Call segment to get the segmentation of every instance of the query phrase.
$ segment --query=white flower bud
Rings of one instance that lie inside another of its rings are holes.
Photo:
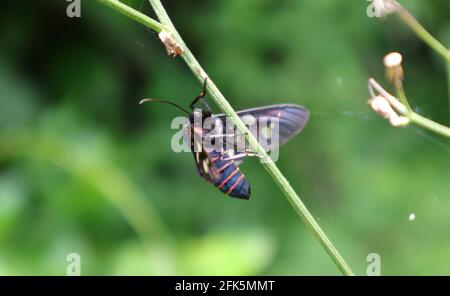
[[[395,112],[387,100],[382,96],[377,96],[369,100],[369,103],[372,109],[377,113],[386,118],[390,118]]]
[[[392,107],[389,102],[385,97],[379,95],[369,100],[369,103],[372,109],[377,113],[383,117],[389,120],[390,124],[395,127],[399,127],[407,125],[410,121],[407,117],[403,116],[399,116]]]
[[[404,74],[402,66],[402,61],[403,59],[401,54],[397,52],[391,52],[384,57],[383,62],[385,66],[386,71],[386,75],[390,82],[396,83],[403,80],[403,74]]]
[[[393,0],[371,0],[373,8],[374,8],[377,17],[378,16],[379,17],[388,15],[394,13],[396,10],[395,4]]]
[[[390,124],[395,127],[400,127],[408,125],[410,122],[409,118],[408,118],[404,116],[399,116],[396,114],[397,115],[393,116],[390,118],[389,119]]]

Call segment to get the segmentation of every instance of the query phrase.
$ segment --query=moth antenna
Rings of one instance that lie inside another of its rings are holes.
[[[185,109],[179,105],[173,102],[166,100],[158,99],[148,98],[144,98],[138,103],[141,105],[145,103],[157,102],[162,103],[169,104],[179,109],[188,114],[191,112]]]

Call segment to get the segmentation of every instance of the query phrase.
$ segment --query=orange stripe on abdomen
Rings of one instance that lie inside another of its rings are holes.
[[[227,163],[218,169],[218,171],[219,173],[223,171],[228,167],[233,164],[233,161],[228,161]]]
[[[217,156],[212,158],[211,157],[211,162],[216,162],[217,160],[221,159],[221,156]]]
[[[236,181],[230,188],[226,193],[227,194],[229,194],[234,190],[244,177],[244,176],[242,173],[241,175]]]
[[[219,189],[221,189],[235,174],[239,172],[239,168],[235,167],[237,168],[218,186],[216,187]]]

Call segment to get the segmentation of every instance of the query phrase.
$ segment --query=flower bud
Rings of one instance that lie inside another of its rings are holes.
[[[390,124],[395,127],[399,127],[407,125],[410,121],[407,117],[403,116],[399,116],[394,110],[388,100],[384,97],[380,95],[379,95],[369,100],[369,103],[372,109],[377,113],[383,117],[389,120]]]
[[[387,79],[394,84],[402,81],[403,79],[403,74],[404,74],[402,66],[402,59],[403,59],[401,54],[397,52],[391,52],[384,57],[383,62],[385,66]]]

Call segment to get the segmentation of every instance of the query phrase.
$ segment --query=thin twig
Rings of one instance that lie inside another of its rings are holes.
[[[413,112],[408,116],[410,120],[418,125],[428,129],[432,131],[445,137],[450,138],[450,128],[431,120],[418,114],[414,112]]]
[[[428,32],[415,18],[406,8],[396,1],[391,1],[395,8],[395,12],[399,15],[400,19],[421,39],[446,60],[447,67],[448,87],[449,113],[450,116],[450,49],[447,48]]]
[[[251,147],[261,156],[263,165],[281,189],[293,207],[324,248],[343,274],[348,275],[353,275],[353,273],[343,258],[320,227],[289,183],[276,166],[263,148],[253,136],[211,79],[208,76],[194,56],[186,45],[173,24],[164,8],[159,0],[149,0],[164,29],[169,31],[183,51],[181,56],[196,77],[201,82],[208,78],[207,88],[212,97],[221,110],[231,119],[236,126],[246,137]],[[98,0],[104,3],[112,0]]]
[[[372,87],[380,94],[389,101],[389,104],[394,107],[397,111],[403,115],[407,115],[407,110],[405,106],[400,103],[397,99],[384,89],[381,85],[377,83],[375,79],[371,78],[369,80],[369,91],[373,97],[376,96],[371,87]]]
[[[163,6],[159,0],[149,0],[159,19],[166,28],[170,28],[172,34],[177,40],[184,52],[181,56],[197,78],[201,82],[208,78],[207,84],[208,90],[216,103],[225,114],[230,117],[241,133],[245,135],[251,147],[260,155],[263,160],[262,164],[279,186],[291,204],[325,249],[343,274],[348,275],[353,275],[353,273],[337,250],[315,220],[287,180],[267,154],[263,147],[259,143],[239,117],[211,79],[208,76],[184,42],[173,24]]]
[[[395,84],[397,91],[398,98],[400,99],[401,103],[388,93],[371,78],[368,83],[370,84],[380,92],[399,113],[409,118],[410,121],[430,130],[446,137],[450,138],[450,128],[435,122],[420,115],[414,112],[409,105],[408,101],[403,88],[402,84]],[[395,0],[385,0],[393,6],[393,10],[400,18],[414,33],[437,53],[445,59],[447,65],[449,106],[449,112],[450,110],[450,50],[448,49],[427,31],[415,18],[408,10]]]
[[[376,97],[377,93],[387,100],[392,107],[401,115],[406,117],[412,122],[429,130],[448,138],[450,138],[450,128],[443,125],[435,122],[425,117],[420,115],[408,108],[403,104],[394,96],[388,92],[371,77],[369,80],[369,92],[372,98]],[[403,100],[407,102],[408,101],[403,91],[399,94],[403,96]]]
[[[450,116],[450,61],[447,61],[447,75],[448,83],[447,81],[448,93],[449,113],[449,118]],[[450,48],[449,51],[450,53]]]
[[[114,9],[136,21],[142,24],[159,33],[163,30],[163,25],[159,22],[126,5],[121,2],[117,0],[97,0],[105,5],[110,7]]]
[[[399,3],[397,1],[393,1],[394,6],[396,12],[402,20],[410,29],[416,33],[416,35],[426,43],[439,54],[450,64],[450,51],[435,38],[416,20],[412,14]]]

